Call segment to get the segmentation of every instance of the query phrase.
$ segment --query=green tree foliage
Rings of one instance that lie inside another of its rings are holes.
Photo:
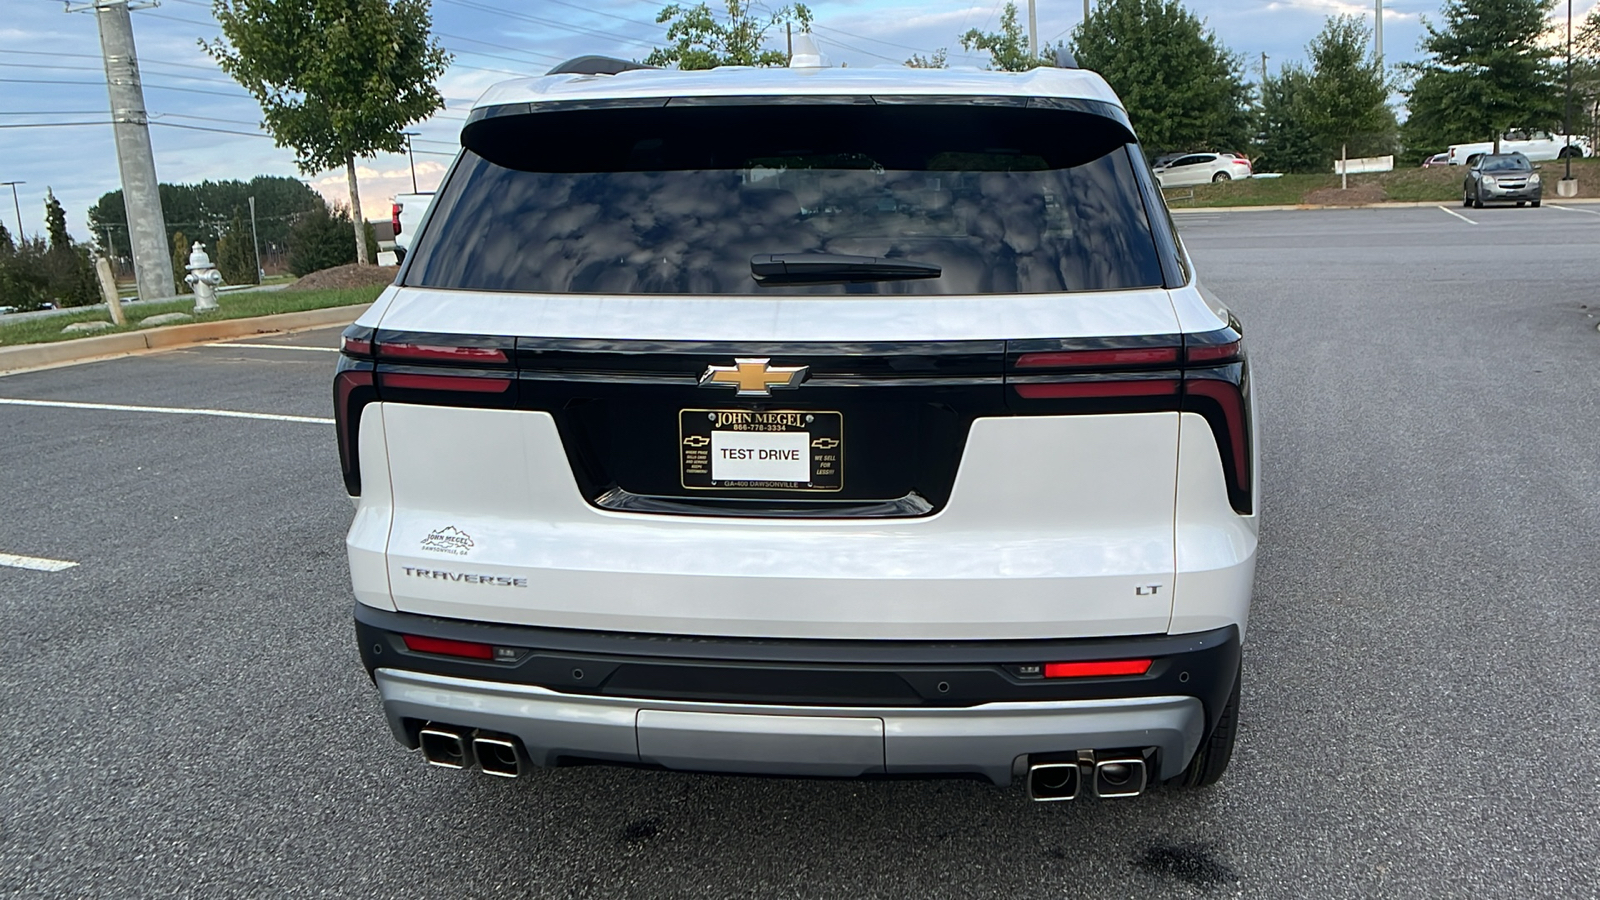
[[[912,68],[928,68],[941,69],[948,68],[948,52],[946,48],[941,48],[930,55],[914,54],[904,62],[906,66]]]
[[[971,29],[960,37],[961,44],[968,51],[981,50],[990,53],[992,68],[1003,71],[1019,72],[1041,67],[1050,67],[1054,65],[1055,53],[1048,50],[1036,56],[1030,54],[1028,37],[1019,22],[1016,3],[1008,1],[1003,8],[999,31],[986,33]]]
[[[6,228],[3,223],[0,223],[0,255],[9,254],[15,252],[15,244],[9,232]]]
[[[30,239],[24,237],[0,248],[0,306],[9,306],[20,312],[42,309],[51,299],[45,261],[48,251],[45,241],[37,237]]]
[[[436,84],[451,58],[432,37],[429,0],[213,0],[213,14],[222,28],[223,38],[202,47],[261,104],[267,128],[279,146],[294,147],[300,171],[310,174],[343,165],[347,173],[351,210],[361,210],[354,160],[382,152],[399,153],[405,149],[404,129],[445,106]],[[370,261],[361,228],[352,222],[352,238],[360,263]]]
[[[185,280],[188,273],[187,267],[192,249],[192,243],[182,230],[172,234],[172,266],[177,295],[189,292],[189,286]]]
[[[1263,87],[1259,113],[1260,154],[1254,165],[1257,170],[1265,172],[1304,173],[1322,173],[1328,170],[1332,156],[1326,145],[1306,125],[1301,107],[1310,85],[1312,75],[1299,64],[1291,64],[1283,67],[1277,77],[1267,79]]]
[[[53,302],[62,307],[89,305],[99,301],[96,279],[87,248],[76,246],[67,228],[65,210],[47,187],[45,216],[48,242],[42,265],[48,292]]]
[[[1387,103],[1390,87],[1379,62],[1368,53],[1372,32],[1359,17],[1345,15],[1328,17],[1322,30],[1306,48],[1313,70],[1297,105],[1303,126],[1317,137],[1322,146],[1337,156],[1353,148],[1355,158],[1378,151],[1392,152],[1397,122]]]
[[[1421,44],[1426,59],[1405,67],[1414,78],[1407,97],[1410,116],[1402,134],[1411,157],[1441,151],[1450,143],[1495,140],[1512,127],[1543,128],[1558,124],[1562,115],[1561,96],[1552,62],[1555,49],[1541,41],[1554,0],[1445,0],[1441,25],[1424,20],[1425,35]]]
[[[236,209],[228,227],[216,244],[216,262],[226,284],[257,284],[259,280],[249,228],[241,210]]]
[[[338,205],[331,210],[324,204],[302,215],[294,224],[289,239],[289,264],[292,273],[298,277],[316,271],[357,262],[356,254],[348,238],[353,226],[348,208]],[[365,237],[369,253],[375,258],[377,251],[376,237],[369,224],[365,229]]]
[[[786,51],[763,48],[768,32],[777,26],[791,23],[799,25],[802,31],[810,31],[812,13],[803,3],[782,7],[764,16],[752,14],[753,0],[726,0],[726,17],[720,20],[705,2],[689,8],[676,4],[665,6],[655,19],[659,23],[669,23],[666,36],[670,46],[655,48],[643,61],[650,66],[675,66],[682,70],[701,70],[724,66],[784,66],[789,62]]]
[[[159,188],[169,243],[178,229],[211,247],[216,246],[235,210],[248,211],[248,197],[256,198],[258,232],[264,255],[271,247],[285,247],[292,222],[300,213],[324,204],[320,194],[300,180],[290,177],[261,175],[247,182],[239,180],[207,181],[196,184],[160,184]],[[115,258],[130,257],[122,192],[117,190],[103,195],[87,214],[90,228],[101,248]]]
[[[1596,6],[1582,22],[1575,23],[1572,66],[1573,99],[1571,116],[1573,133],[1589,134],[1592,148],[1600,149],[1600,6]]]
[[[1228,50],[1204,24],[1176,0],[1101,0],[1088,19],[1074,29],[1070,46],[1079,64],[1102,75],[1119,95],[1142,142],[1149,151],[1240,150],[1250,136],[1249,91],[1242,78],[1242,59]]]

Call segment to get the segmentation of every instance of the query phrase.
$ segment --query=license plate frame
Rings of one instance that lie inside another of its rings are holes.
[[[808,493],[833,493],[843,490],[843,428],[841,412],[812,410],[756,410],[694,408],[679,410],[679,438],[680,484],[686,490],[709,491],[774,491]],[[717,432],[736,434],[805,434],[810,455],[807,481],[718,480],[713,477],[713,452]]]

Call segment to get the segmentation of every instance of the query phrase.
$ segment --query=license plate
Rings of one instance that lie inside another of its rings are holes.
[[[680,449],[682,484],[687,489],[730,490],[835,491],[842,490],[842,415],[838,412],[781,410],[765,411],[688,409],[680,411]]]

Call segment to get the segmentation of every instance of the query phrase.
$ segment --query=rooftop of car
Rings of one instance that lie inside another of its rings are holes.
[[[698,71],[636,69],[613,75],[562,74],[509,80],[490,87],[474,104],[474,109],[521,103],[648,98],[762,96],[783,97],[870,96],[953,96],[1084,99],[1122,106],[1114,92],[1098,74],[1080,69],[1041,68],[1019,73],[989,71],[972,68],[924,69],[888,65],[870,68],[778,68],[727,67]]]

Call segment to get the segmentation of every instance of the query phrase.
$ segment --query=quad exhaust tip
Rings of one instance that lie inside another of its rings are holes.
[[[480,735],[473,739],[472,748],[481,769],[487,774],[509,778],[516,778],[520,775],[521,759],[517,744],[513,739],[504,737]]]
[[[1092,751],[1079,751],[1076,760],[1040,762],[1029,764],[1026,784],[1030,799],[1039,802],[1052,802],[1076,799],[1081,794],[1090,792],[1098,798],[1123,798],[1139,796],[1148,787],[1148,763],[1142,754],[1131,752],[1116,752],[1101,756]]]
[[[423,755],[428,764],[453,769],[464,769],[472,764],[472,743],[463,732],[448,726],[434,725],[430,724],[419,731],[420,744]]]

